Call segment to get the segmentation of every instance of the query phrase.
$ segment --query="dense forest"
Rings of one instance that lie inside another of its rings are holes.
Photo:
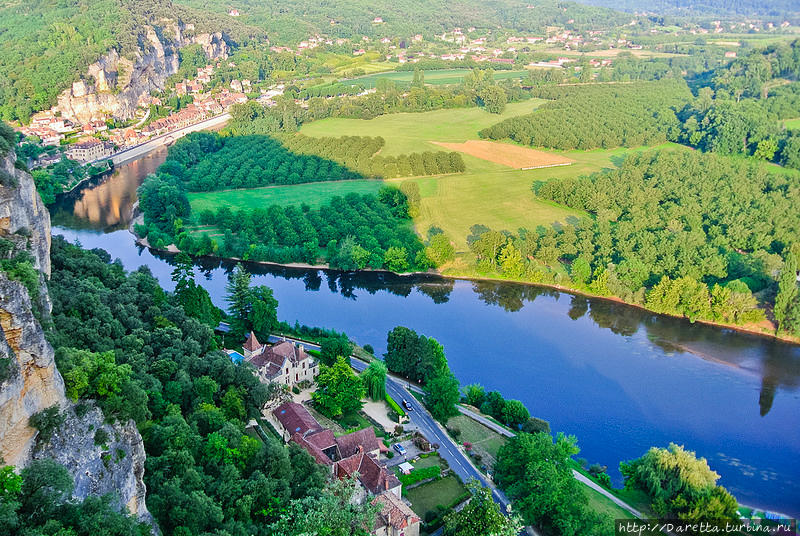
[[[215,309],[204,290],[193,284],[191,270],[176,269],[173,276],[179,291],[168,295],[145,267],[128,274],[102,250],[87,251],[54,237],[52,251],[53,275],[48,287],[53,303],[52,327],[48,333],[68,394],[77,403],[75,412],[96,402],[109,420],[134,420],[141,431],[147,456],[145,474],[148,507],[165,536],[224,532],[230,535],[292,535],[325,529],[338,531],[372,518],[375,509],[348,503],[354,489],[350,482],[329,482],[326,469],[315,462],[307,452],[293,444],[286,448],[277,437],[250,432],[244,428],[249,419],[258,416],[264,403],[281,392],[260,383],[247,364],[235,364],[221,350],[208,322],[216,315],[203,314],[202,309]],[[149,533],[129,519],[110,510],[106,499],[91,497],[79,505],[65,500],[70,488],[69,476],[55,463],[35,462],[11,482],[4,468],[0,502],[5,526],[26,533],[47,521],[47,529],[36,533],[78,534],[140,535]],[[275,328],[277,303],[268,289],[250,287],[247,278],[243,291],[252,308],[266,313],[267,329]],[[194,307],[197,291],[205,296],[203,308]],[[302,523],[286,523],[301,513]]]
[[[533,96],[554,100],[542,106],[530,114],[511,118],[480,131],[481,137],[499,140],[509,138],[522,144],[568,150],[575,149],[610,148],[620,146],[654,145],[668,140],[680,126],[674,110],[682,107],[692,96],[684,81],[665,80],[658,82],[639,82],[627,84],[553,85],[543,85],[531,91]]]
[[[786,17],[800,17],[800,9],[794,0],[771,0],[767,2],[755,0],[635,0],[580,0],[585,4],[635,12],[646,10],[661,15],[672,15],[676,16],[699,15],[715,16],[746,15],[763,17],[774,20],[781,21]]]
[[[619,169],[580,178],[558,179],[533,185],[537,196],[592,214],[592,219],[569,218],[567,223],[521,231],[516,235],[475,225],[469,240],[480,269],[513,278],[559,284],[600,294],[616,296],[655,311],[698,319],[740,323],[757,322],[764,317],[754,293],[771,304],[790,248],[800,234],[800,215],[795,208],[800,200],[800,185],[796,175],[771,172],[754,163],[687,151],[653,151],[629,156]],[[786,322],[784,331],[793,332],[797,329]],[[796,300],[788,284],[786,295]]]
[[[363,36],[374,38],[401,36],[410,37],[421,32],[427,39],[458,27],[495,28],[499,27],[528,32],[543,32],[547,26],[568,24],[576,28],[592,28],[616,26],[629,22],[631,16],[610,9],[585,6],[578,3],[549,0],[538,2],[535,9],[526,9],[526,3],[509,0],[491,0],[478,3],[473,0],[460,0],[456,1],[438,0],[427,2],[416,0],[389,1],[381,0],[365,3],[337,0],[322,3],[305,0],[280,0],[271,4],[255,0],[240,0],[237,4],[241,22],[264,29],[272,42],[280,44],[294,44],[315,33],[325,33],[335,37],[359,39]],[[176,0],[181,4],[209,11],[225,14],[230,6],[209,0]],[[379,16],[383,23],[372,23]]]
[[[0,8],[0,117],[9,121],[20,119],[25,123],[33,112],[48,108],[55,103],[57,95],[85,73],[87,67],[112,48],[124,56],[132,57],[147,41],[144,37],[148,26],[155,27],[160,34],[163,27],[179,21],[195,24],[194,32],[221,31],[232,41],[244,43],[249,39],[263,36],[263,32],[246,26],[235,20],[216,14],[173,5],[171,1],[163,2],[152,0],[79,0],[68,2],[53,0],[38,0],[31,2],[4,3]],[[163,31],[163,35],[173,35],[167,31]]]

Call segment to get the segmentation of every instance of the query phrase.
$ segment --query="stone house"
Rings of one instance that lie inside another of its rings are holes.
[[[277,382],[292,387],[303,381],[312,382],[319,373],[319,364],[306,351],[304,347],[291,341],[283,341],[271,346],[265,345],[260,343],[252,331],[243,346],[245,360],[253,365],[256,369],[256,375],[264,383]]]

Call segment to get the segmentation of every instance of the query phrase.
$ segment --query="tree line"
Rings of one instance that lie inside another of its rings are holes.
[[[545,104],[530,114],[511,118],[480,131],[480,137],[499,140],[509,138],[525,145],[548,147],[566,150],[576,149],[611,148],[620,146],[633,147],[641,145],[654,145],[667,141],[680,126],[674,110],[680,108],[691,98],[691,93],[684,82],[665,80],[657,82],[639,82],[628,84],[585,84],[570,86],[543,85],[534,87],[531,91],[532,96],[554,100]]]
[[[592,214],[592,219],[569,217],[566,223],[520,231],[518,235],[474,225],[468,241],[481,270],[509,277],[588,290],[599,295],[613,295],[656,311],[699,319],[738,323],[757,322],[765,317],[758,304],[774,295],[776,278],[784,264],[784,258],[800,230],[800,219],[795,209],[800,189],[792,175],[771,173],[756,164],[686,151],[652,151],[629,156],[617,170],[578,178],[560,179],[534,185],[537,196]]]
[[[382,156],[377,154],[385,144],[385,140],[381,137],[350,136],[336,137],[310,137],[297,134],[280,136],[283,145],[296,154],[305,155],[316,155],[339,163],[348,168],[361,173],[364,177],[387,178],[430,175],[463,172],[466,168],[461,154],[457,152],[431,151],[390,156]]]

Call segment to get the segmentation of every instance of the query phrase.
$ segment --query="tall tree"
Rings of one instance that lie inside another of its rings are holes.
[[[797,281],[798,261],[796,254],[790,249],[780,274],[778,292],[775,299],[774,314],[779,330],[789,333],[800,333],[800,292]]]
[[[458,511],[452,511],[444,517],[444,528],[443,535],[448,536],[517,536],[523,527],[520,519],[517,515],[507,516],[502,513],[498,504],[493,500],[490,490],[482,486],[475,479],[467,483],[467,487],[472,495],[467,505]]]
[[[386,388],[387,366],[381,361],[373,360],[361,375],[362,380],[366,388],[368,394],[374,401],[384,400],[386,393]]]
[[[333,417],[337,417],[359,411],[363,405],[362,400],[366,393],[362,379],[354,373],[347,360],[340,356],[332,366],[321,365],[321,371],[316,380],[318,388],[312,395],[313,400],[324,414]]]

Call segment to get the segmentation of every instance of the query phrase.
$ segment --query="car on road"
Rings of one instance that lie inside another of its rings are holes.
[[[405,456],[407,451],[406,450],[401,444],[397,443],[398,444],[394,444],[393,448],[401,455]]]
[[[412,406],[406,399],[402,399],[402,404],[406,411],[413,411],[413,407]]]

